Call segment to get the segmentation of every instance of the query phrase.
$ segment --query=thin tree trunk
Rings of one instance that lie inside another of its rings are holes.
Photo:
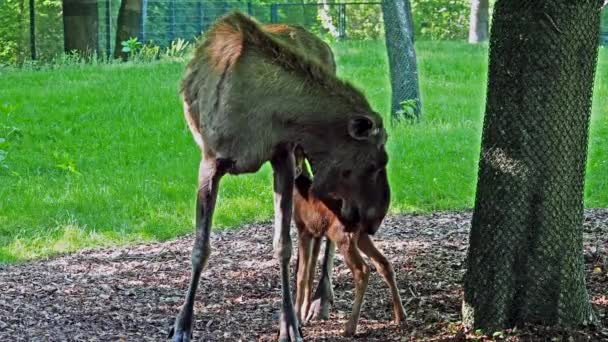
[[[391,113],[393,118],[398,119],[402,118],[397,114],[403,109],[401,102],[410,100],[414,100],[413,115],[418,119],[421,115],[421,103],[418,78],[418,72],[414,42],[413,19],[412,21],[411,6],[409,0],[395,0],[393,1],[384,1],[382,5],[385,33],[386,45],[390,70],[391,86],[392,90]]]
[[[585,285],[582,239],[583,207],[583,193],[590,113],[595,69],[597,64],[600,0],[557,0],[513,1],[499,0],[495,6],[490,51],[489,82],[481,151],[478,182],[464,285],[463,322],[490,332],[526,323],[557,324],[564,326],[574,326],[595,320]]]
[[[127,59],[128,54],[122,52],[122,42],[134,37],[139,38],[141,32],[142,16],[142,0],[122,0],[118,15],[115,47],[114,52],[114,57],[117,58]]]
[[[19,9],[18,18],[17,17],[18,22],[19,32],[16,38],[17,43],[17,47],[16,64],[18,65],[22,65],[25,59],[26,52],[26,46],[29,46],[28,41],[28,36],[26,33],[25,21],[24,19],[26,15],[25,10],[25,3],[24,5],[25,0],[19,0],[18,11]]]
[[[471,0],[471,5],[469,29],[469,43],[479,43],[484,42],[488,40],[489,32],[489,0]]]
[[[98,9],[97,0],[63,0],[64,47],[64,51],[68,53],[75,50],[84,55],[89,55],[93,52],[96,52],[98,48]]]

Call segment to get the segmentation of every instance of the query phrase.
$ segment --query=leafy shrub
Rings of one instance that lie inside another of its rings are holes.
[[[165,56],[169,58],[182,58],[187,54],[191,47],[190,43],[183,39],[179,38],[171,42],[170,46],[166,48],[165,52]]]
[[[470,0],[411,0],[414,25],[416,39],[447,40],[462,40],[467,38],[468,32],[470,5]]]
[[[382,39],[384,34],[384,27],[383,22],[378,19],[382,17],[382,10],[380,6],[376,5],[360,5],[356,6],[348,6],[346,11],[347,19],[347,39]]]
[[[127,40],[121,42],[121,47],[122,45],[121,51],[127,54],[131,58],[139,52],[139,51],[142,47],[142,43],[138,41],[138,37],[132,37]]]

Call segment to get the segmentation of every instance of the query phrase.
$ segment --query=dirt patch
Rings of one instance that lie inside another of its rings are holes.
[[[157,341],[166,339],[168,329],[181,304],[190,276],[190,253],[192,238],[188,236],[174,241],[113,249],[92,250],[38,262],[0,267],[0,340],[91,341]],[[459,213],[438,213],[426,216],[416,215],[393,216],[388,218],[374,239],[393,264],[408,316],[407,326],[400,328],[391,324],[390,297],[388,290],[377,273],[372,273],[355,341],[458,340],[475,337],[472,332],[464,333],[459,321],[462,292],[462,279],[470,222],[470,212]],[[268,223],[213,234],[212,241],[213,250],[209,266],[203,274],[196,308],[194,339],[220,341],[272,341],[276,339],[280,297],[278,267],[272,252],[272,228]],[[588,210],[584,229],[587,278],[591,298],[604,327],[608,327],[608,210]],[[340,334],[349,313],[353,292],[351,275],[339,256],[334,277],[335,302],[330,321],[312,323],[302,328],[306,340],[347,341]],[[506,334],[508,340],[546,340],[570,337],[574,340],[595,340],[608,339],[608,328],[598,328],[576,331],[564,331],[557,328],[526,327]]]

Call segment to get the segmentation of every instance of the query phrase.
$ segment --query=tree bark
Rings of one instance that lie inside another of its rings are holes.
[[[121,43],[133,37],[139,38],[141,33],[142,15],[142,0],[122,0],[118,15],[117,24],[116,39],[114,53],[114,58],[121,58],[125,61],[128,57],[128,54],[122,52],[122,47]]]
[[[463,323],[489,331],[504,329],[526,323],[555,324],[571,326],[592,322],[594,317],[586,289],[582,243],[583,193],[589,124],[595,68],[597,63],[600,0],[560,0],[514,1],[498,0],[495,6],[490,48],[489,78],[486,111],[483,130],[478,182],[464,285]]]
[[[393,119],[401,119],[397,113],[402,109],[401,101],[415,100],[414,116],[418,119],[421,115],[421,104],[416,56],[414,45],[414,34],[410,0],[395,0],[393,1],[383,1],[382,7],[385,29],[386,45],[390,70],[391,86],[392,90],[391,111]]]
[[[479,43],[484,42],[488,40],[489,32],[489,0],[471,0],[470,22],[469,25],[469,37],[468,39],[469,43]]]
[[[64,52],[69,53],[75,50],[85,55],[98,51],[98,13],[97,0],[63,0],[64,47]]]

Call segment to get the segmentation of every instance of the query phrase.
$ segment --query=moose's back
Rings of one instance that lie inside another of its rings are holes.
[[[234,158],[239,172],[255,172],[268,157],[274,145],[290,133],[276,128],[278,122],[298,122],[298,113],[309,113],[318,107],[314,104],[315,93],[324,91],[315,85],[305,82],[301,75],[286,70],[268,57],[268,51],[261,51],[263,44],[251,44],[248,40],[259,39],[258,37],[246,38],[247,29],[220,22],[209,31],[207,41],[197,49],[195,56],[188,66],[182,85],[182,93],[188,109],[186,114],[188,121],[198,129],[209,153],[228,159],[238,155],[238,159]],[[268,37],[294,52],[294,56],[298,56],[323,68],[328,74],[335,75],[336,68],[332,51],[328,45],[313,34],[301,27],[278,24],[259,26]]]

